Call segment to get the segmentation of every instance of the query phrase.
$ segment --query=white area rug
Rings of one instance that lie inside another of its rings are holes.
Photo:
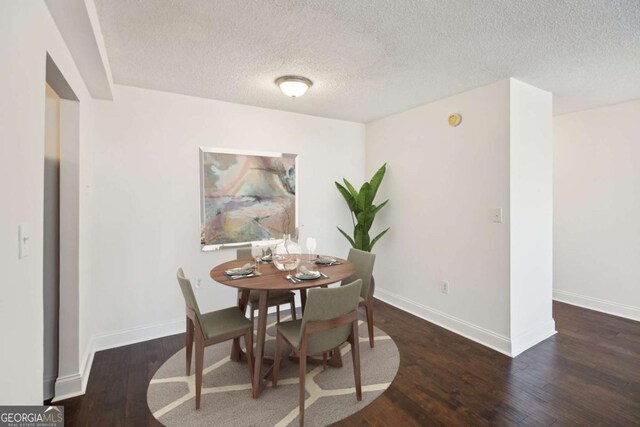
[[[147,393],[148,405],[155,418],[167,426],[281,426],[298,425],[298,364],[288,358],[284,352],[277,389],[272,389],[270,381],[258,399],[251,398],[251,383],[246,362],[234,362],[229,359],[231,341],[205,348],[201,410],[195,411],[195,361],[192,359],[192,376],[184,376],[185,362],[185,349],[180,350],[162,365],[151,380]],[[389,387],[399,368],[399,352],[393,340],[379,329],[375,327],[375,348],[369,347],[366,323],[361,321],[359,329],[363,399],[359,403],[356,398],[350,347],[347,343],[342,349],[343,368],[326,367],[312,365],[307,368],[306,385],[305,426],[324,426],[343,419],[365,407]],[[265,354],[273,354],[275,343],[275,314],[269,317]]]

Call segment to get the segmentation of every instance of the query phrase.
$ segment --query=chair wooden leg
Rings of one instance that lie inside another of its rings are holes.
[[[343,366],[342,357],[340,349],[340,347],[337,347],[331,351],[331,355],[329,361],[328,359],[328,363],[330,366],[337,367],[341,367]]]
[[[250,375],[250,379],[253,384],[253,371],[254,367],[253,348],[253,330],[249,331],[244,336],[246,351],[247,360],[249,368]]]
[[[274,359],[273,367],[272,372],[272,387],[275,388],[277,387],[277,384],[281,359],[282,336],[281,336],[280,332],[277,332],[276,339],[276,343]]]
[[[254,320],[255,314],[254,307],[252,306],[250,306],[250,319],[252,323],[253,324],[254,324]]]
[[[194,326],[192,320],[186,315],[186,342],[185,347],[186,345],[186,376],[190,376],[193,346],[194,336]]]
[[[300,347],[299,358],[299,400],[300,404],[299,413],[299,423],[300,427],[304,426],[305,393],[306,363],[307,354],[306,349],[306,342]]]
[[[304,315],[304,312],[306,304],[306,295],[307,297],[306,290],[304,289],[300,289],[301,306],[301,310]]]
[[[297,320],[296,310],[295,306],[295,302],[293,300],[290,302],[291,312],[291,316],[293,320]]]
[[[352,335],[351,340],[353,368],[354,372],[354,376],[356,388],[356,396],[358,401],[362,400],[361,380],[360,363],[359,345],[358,326],[356,320],[352,325]]]
[[[196,392],[196,410],[200,409],[203,368],[204,346],[204,338],[200,332],[196,332]]]
[[[280,323],[280,306],[278,305],[276,306],[277,316],[277,322]]]
[[[373,302],[371,297],[365,305],[365,308],[367,320],[367,324],[369,339],[370,347],[374,349],[374,333],[373,326],[374,328],[373,319]]]

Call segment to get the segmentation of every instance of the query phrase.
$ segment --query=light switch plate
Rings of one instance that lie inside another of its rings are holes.
[[[449,282],[445,281],[444,281],[442,282],[441,283],[441,293],[448,295],[449,293]]]
[[[30,245],[30,234],[28,228],[25,224],[20,224],[18,232],[19,244],[19,259],[22,259],[29,255]]]
[[[503,223],[503,215],[502,208],[494,208],[496,209],[492,209],[492,221],[495,223]]]

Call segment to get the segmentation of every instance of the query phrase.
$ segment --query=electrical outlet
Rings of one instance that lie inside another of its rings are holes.
[[[450,286],[448,282],[444,281],[441,284],[441,292],[444,294],[448,295],[449,293]]]
[[[495,223],[503,223],[503,213],[502,208],[496,208],[491,210],[492,221]]]
[[[197,277],[195,279],[195,287],[197,288],[201,288],[201,278]]]

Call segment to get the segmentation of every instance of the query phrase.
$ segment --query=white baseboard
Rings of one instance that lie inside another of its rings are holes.
[[[74,397],[84,394],[84,390],[81,376],[78,372],[74,374],[68,375],[57,378],[55,382],[55,396],[51,401],[56,402],[69,398]]]
[[[467,338],[506,355],[512,356],[511,348],[512,344],[509,338],[495,333],[476,325],[421,304],[392,292],[377,287],[375,297],[396,307]]]
[[[82,378],[81,395],[85,393],[92,365],[94,359],[95,351],[93,348],[92,342],[90,342],[84,356],[82,360],[82,364],[80,370]]]
[[[185,328],[185,322],[184,318],[176,320],[137,327],[94,336],[91,338],[81,362],[80,372],[63,377],[59,377],[56,382],[56,395],[53,401],[55,402],[84,394],[88,380],[95,353],[99,351],[159,338],[184,332]]]
[[[182,318],[175,320],[132,328],[122,330],[104,334],[97,335],[92,337],[91,342],[93,352],[104,350],[154,339],[184,332],[186,327],[184,316]]]
[[[558,290],[553,290],[553,299],[557,301],[601,312],[637,321],[640,321],[640,307],[635,307],[601,299],[578,294],[566,291]]]
[[[551,319],[544,324],[534,328],[529,331],[512,338],[511,343],[511,355],[514,357],[557,333],[555,329],[555,321]]]

